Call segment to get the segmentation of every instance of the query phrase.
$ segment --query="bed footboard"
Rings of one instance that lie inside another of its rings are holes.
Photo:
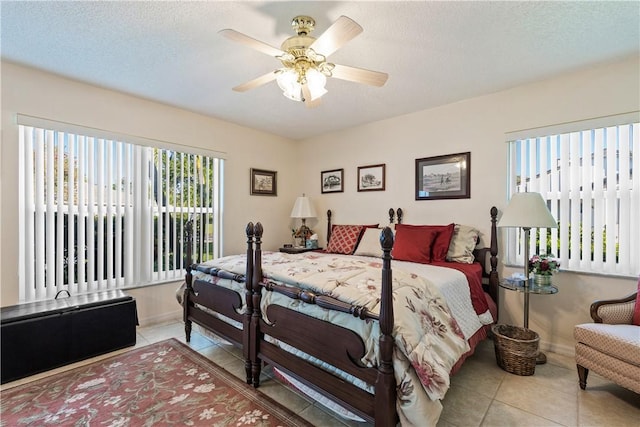
[[[182,300],[186,339],[189,343],[193,322],[229,341],[242,349],[245,362],[246,380],[249,385],[252,381],[252,365],[250,357],[250,353],[253,348],[253,342],[248,332],[253,308],[251,296],[252,294],[254,225],[250,223],[246,228],[247,240],[247,263],[245,275],[236,274],[218,269],[195,264],[193,260],[192,221],[186,222],[184,235],[186,251],[186,262],[187,268],[184,293]],[[219,278],[233,280],[239,283],[245,283],[245,298],[247,305],[244,311],[240,313],[243,303],[243,296],[237,292],[203,280],[194,280],[192,273],[195,269]],[[237,327],[226,321],[221,319],[221,316],[241,324],[242,328]]]
[[[252,301],[254,314],[251,319],[250,333],[253,347],[251,352],[253,383],[255,387],[259,386],[260,368],[262,360],[292,375],[310,387],[323,394],[328,395],[348,409],[379,426],[394,426],[397,420],[396,405],[396,385],[392,362],[394,339],[392,335],[393,323],[391,252],[393,244],[393,234],[390,228],[385,228],[381,234],[381,243],[383,250],[382,289],[379,314],[370,313],[363,307],[350,305],[325,295],[317,295],[311,292],[264,281],[261,266],[262,225],[258,222],[253,229],[255,240]],[[365,350],[363,341],[356,333],[343,327],[329,323],[278,305],[270,305],[266,310],[266,320],[260,311],[262,290],[276,292],[307,303],[351,314],[365,321],[378,320],[380,325],[380,364],[374,368],[363,366],[359,361],[363,358]],[[337,376],[275,345],[267,337],[274,338],[296,349],[325,362],[374,386],[374,395],[348,383]]]
[[[260,321],[260,336],[258,354],[261,360],[274,366],[293,376],[318,392],[331,395],[340,404],[355,413],[370,418],[374,411],[373,402],[369,393],[327,372],[308,361],[284,350],[277,345],[267,340],[265,336],[271,337],[285,343],[317,359],[321,360],[370,384],[374,384],[377,376],[377,369],[365,367],[359,363],[365,353],[365,347],[363,341],[355,332],[277,305],[270,305],[267,310],[268,323],[263,320]],[[348,343],[344,347],[335,343]]]

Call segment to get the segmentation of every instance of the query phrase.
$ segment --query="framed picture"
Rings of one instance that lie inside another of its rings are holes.
[[[385,164],[380,164],[378,165],[374,165],[358,167],[358,191],[385,191]]]
[[[453,199],[470,198],[470,152],[416,159],[415,164],[416,181],[415,188],[415,200]]]
[[[321,193],[328,193],[343,192],[344,190],[343,182],[344,176],[344,169],[335,169],[337,170],[321,171]]]
[[[250,195],[260,195],[277,196],[277,171],[272,171],[250,168]]]

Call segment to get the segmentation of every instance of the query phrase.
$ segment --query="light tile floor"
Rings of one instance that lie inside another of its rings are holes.
[[[600,426],[613,427],[640,426],[640,395],[615,385],[592,372],[589,376],[588,386],[586,392],[579,389],[575,364],[573,358],[547,352],[548,364],[538,365],[533,376],[518,376],[505,372],[496,365],[492,341],[485,340],[452,379],[450,388],[443,402],[444,409],[438,427],[505,426]],[[371,424],[346,421],[335,417],[321,406],[293,391],[273,378],[270,371],[266,369],[263,374],[260,390],[317,426],[353,426],[369,427]],[[199,334],[195,326],[190,344],[192,348],[222,367],[244,380],[244,363],[238,350],[231,345],[208,335]],[[136,348],[171,338],[185,342],[183,322],[173,322],[161,325],[138,328]],[[2,389],[91,362],[114,354],[102,356],[3,385]]]

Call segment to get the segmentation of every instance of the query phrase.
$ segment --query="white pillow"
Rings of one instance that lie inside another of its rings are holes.
[[[473,250],[475,249],[479,235],[479,231],[472,227],[456,223],[447,254],[447,261],[459,262],[460,263],[470,264],[474,262]]]
[[[368,256],[381,258],[383,254],[380,242],[380,236],[383,229],[377,228],[366,228],[354,253],[354,255],[363,256]]]

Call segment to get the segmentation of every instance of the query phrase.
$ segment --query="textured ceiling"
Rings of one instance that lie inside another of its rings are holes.
[[[302,139],[370,122],[413,112],[504,89],[603,62],[640,54],[640,1],[627,2],[355,2],[302,1],[290,2],[150,2],[1,2],[1,56],[5,60],[30,66],[102,87],[109,88],[294,139]],[[231,88],[279,67],[278,60],[221,37],[217,31],[229,27],[277,47],[292,34],[290,18],[304,13],[316,19],[316,37],[342,14],[354,19],[365,31],[328,58],[331,62],[389,73],[388,82],[382,89],[330,78],[321,105],[313,110],[283,97],[275,81],[245,93],[232,92]]]

